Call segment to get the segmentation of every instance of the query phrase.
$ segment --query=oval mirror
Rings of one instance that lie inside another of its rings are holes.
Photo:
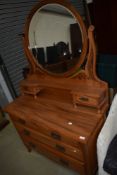
[[[28,47],[30,51],[33,56],[34,61],[38,67],[42,69],[46,72],[52,74],[57,74],[62,75],[67,74],[74,71],[79,68],[83,62],[85,58],[87,41],[87,37],[85,29],[83,22],[81,18],[74,8],[68,8],[68,3],[63,3],[63,1],[57,1],[60,3],[54,3],[54,0],[51,1],[51,3],[46,3],[46,0],[44,0],[45,4],[44,4],[38,8],[34,9],[33,12],[29,18],[30,20],[28,24],[28,31],[27,35],[28,39]]]

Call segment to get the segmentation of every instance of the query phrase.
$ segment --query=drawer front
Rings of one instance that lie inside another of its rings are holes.
[[[73,97],[74,104],[75,103],[80,105],[91,106],[98,108],[97,104],[98,106],[99,104],[99,100],[95,98],[86,96],[84,95],[79,95],[75,94]]]
[[[81,162],[66,155],[57,151],[46,145],[40,142],[35,141],[28,138],[24,138],[24,143],[29,147],[31,148],[29,149],[33,149],[49,158],[55,161],[68,168],[70,168],[76,171],[82,175],[86,175],[85,170],[85,168],[84,163]]]
[[[20,118],[13,116],[11,116],[11,118],[15,124],[19,124],[23,126],[27,127],[33,130],[43,134],[50,137],[51,138],[56,141],[60,141],[65,143],[74,147],[77,147],[77,149],[82,149],[81,143],[78,142],[78,140],[77,136],[72,137],[74,136],[73,135],[71,132],[65,131],[65,129],[64,129],[52,124],[45,121],[39,120],[41,121],[37,120],[39,121],[37,122],[33,120],[28,119],[28,122],[26,119]]]
[[[74,103],[75,103],[88,106],[92,106],[98,108],[99,108],[100,104],[104,101],[106,93],[106,92],[104,89],[102,92],[102,89],[97,89],[96,91],[92,91],[88,92],[89,91],[82,93],[77,91],[73,91],[71,92],[72,94],[73,99]]]
[[[63,142],[52,139],[51,138],[44,135],[38,132],[36,132],[28,128],[22,127],[19,125],[17,124],[15,125],[17,129],[21,136],[22,137],[25,139],[30,138],[32,140],[34,140],[42,143],[47,145],[55,150],[57,150],[57,151],[65,154],[79,160],[84,161],[82,152],[81,150],[71,146],[67,145],[64,143]]]

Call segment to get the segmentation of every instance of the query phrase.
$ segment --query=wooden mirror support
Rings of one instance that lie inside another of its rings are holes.
[[[90,26],[88,30],[86,29],[82,19],[73,6],[67,0],[42,0],[33,9],[27,19],[25,28],[25,32],[23,37],[24,49],[30,65],[30,69],[28,75],[20,84],[21,90],[21,95],[5,108],[5,111],[8,112],[23,142],[30,152],[33,149],[53,160],[76,171],[82,175],[94,175],[97,169],[96,146],[96,141],[99,133],[103,125],[108,107],[108,85],[97,77],[96,70],[96,50],[93,33],[95,27]],[[36,11],[49,3],[58,4],[63,6],[69,10],[74,16],[80,25],[82,33],[83,43],[82,52],[77,64],[70,70],[62,74],[56,74],[49,72],[36,62],[32,54],[29,49],[28,31],[30,22],[32,17]]]

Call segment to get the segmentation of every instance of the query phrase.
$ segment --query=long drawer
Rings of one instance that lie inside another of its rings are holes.
[[[85,175],[88,174],[84,171],[86,171],[85,168],[85,164],[73,158],[66,155],[65,154],[55,150],[48,146],[40,142],[38,142],[29,138],[25,138],[27,137],[23,138],[24,143],[29,147],[31,148],[29,149],[33,149],[44,155],[52,160],[53,160],[68,168],[70,168],[80,173],[80,175]]]
[[[77,148],[70,146],[60,141],[56,140],[56,141],[53,139],[40,133],[28,128],[20,126],[20,125],[15,123],[15,125],[17,129],[21,136],[22,137],[25,139],[26,137],[26,139],[29,138],[32,140],[38,141],[49,146],[53,149],[63,153],[74,158],[79,160],[84,161],[83,156],[83,154],[81,150]]]
[[[12,114],[11,118],[16,124],[20,124],[21,125],[29,128],[33,130],[41,133],[57,141],[60,141],[77,148],[77,149],[82,150],[82,142],[81,144],[78,140],[78,136],[69,131],[68,131],[65,129],[61,127],[58,127],[58,126],[51,123],[43,120],[39,118],[38,117],[38,121],[33,120],[29,118],[27,119],[19,117],[17,117],[13,115]]]

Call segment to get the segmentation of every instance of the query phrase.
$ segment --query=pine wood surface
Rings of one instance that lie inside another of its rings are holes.
[[[100,118],[92,115],[92,116],[87,114],[87,116],[82,114],[75,113],[71,113],[60,109],[53,105],[49,105],[48,101],[41,100],[40,98],[34,99],[30,96],[26,96],[26,95],[20,97],[5,110],[13,115],[25,116],[30,118],[30,116],[34,116],[32,118],[32,120],[38,120],[36,121],[43,120],[41,121],[45,120],[51,123],[52,125],[52,123],[56,124],[56,127],[59,126],[64,129],[65,127],[66,131],[73,133],[78,137],[83,136],[86,138],[84,141],[88,139],[87,138],[94,130],[96,126],[100,119]],[[70,126],[69,127],[68,123],[70,121],[74,124]],[[13,110],[14,109],[16,110]]]
[[[94,175],[96,171],[97,167],[96,142],[99,133],[104,123],[106,114],[108,107],[108,85],[97,77],[96,72],[96,48],[93,35],[94,27],[90,26],[87,32],[82,19],[78,13],[70,3],[66,0],[42,0],[33,9],[29,15],[26,22],[23,38],[24,50],[30,65],[29,71],[25,79],[20,83],[21,95],[11,103],[4,108],[4,112],[8,112],[23,142],[29,151],[34,149],[55,161],[63,165],[73,169],[82,175]],[[44,5],[49,3],[57,3],[69,9],[74,15],[77,21],[80,25],[83,43],[81,56],[75,66],[71,69],[63,74],[54,74],[46,70],[40,65],[39,65],[29,49],[29,28],[31,20],[35,12]],[[82,69],[80,68],[85,59],[86,63]]]
[[[33,140],[39,142],[40,142],[47,145],[47,146],[51,147],[57,151],[63,152],[64,153],[69,156],[71,156],[71,157],[81,161],[84,161],[83,154],[82,150],[80,145],[77,144],[77,148],[72,146],[65,143],[60,140],[55,140],[50,137],[47,136],[34,130],[27,127],[23,126],[17,122],[15,122],[15,125],[18,131],[24,139],[25,141],[26,139]],[[29,136],[25,135],[25,131],[29,132]]]

